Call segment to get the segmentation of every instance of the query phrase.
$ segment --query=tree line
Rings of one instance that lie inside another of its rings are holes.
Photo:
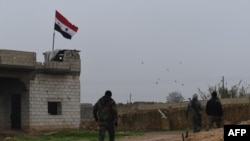
[[[199,87],[198,90],[197,94],[201,96],[199,97],[203,100],[207,100],[211,97],[211,93],[214,91],[217,91],[218,93],[218,97],[222,99],[225,98],[237,98],[250,96],[248,90],[250,86],[249,84],[243,84],[241,79],[240,82],[228,88],[227,86],[224,86],[224,77],[222,83],[218,83],[217,85],[213,86],[209,86],[207,92],[202,91]],[[181,102],[185,100],[186,99],[182,96],[181,92],[177,91],[172,91],[174,92],[170,92],[166,98],[166,102],[168,103],[175,102]]]

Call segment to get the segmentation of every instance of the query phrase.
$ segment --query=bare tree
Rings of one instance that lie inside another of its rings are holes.
[[[180,92],[176,91],[169,93],[167,97],[167,103],[176,102],[181,102],[185,99],[184,98]]]

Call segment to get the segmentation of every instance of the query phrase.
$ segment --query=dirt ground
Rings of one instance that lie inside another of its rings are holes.
[[[194,134],[191,130],[187,132],[185,131],[167,131],[155,132],[151,132],[147,133],[142,136],[129,136],[118,139],[115,140],[117,141],[223,141],[224,128],[213,128],[208,131],[203,130]],[[250,125],[250,120],[246,121],[244,121],[238,124],[245,124]],[[17,134],[21,134],[18,132],[12,131],[11,133],[16,135]],[[231,123],[227,123],[225,124],[229,124]],[[185,136],[188,135],[187,137]],[[184,140],[183,139],[184,136]]]
[[[186,137],[186,132],[177,131],[175,132],[171,132],[167,131],[163,132],[154,132],[146,133],[146,134],[142,136],[138,136],[132,137],[134,136],[127,137],[121,138],[123,139],[118,139],[117,141],[154,141],[183,141],[183,137],[184,137],[184,141],[222,141],[223,139],[223,128],[219,128],[215,129],[212,129],[208,131],[203,131],[196,133],[188,132],[188,137]],[[182,138],[182,134],[184,135]]]
[[[224,129],[222,128],[213,128],[208,131],[202,130],[201,132],[193,133],[191,132],[193,131],[188,131],[188,137],[186,137],[186,132],[178,131],[173,132],[168,131],[162,132],[154,132],[146,133],[145,135],[141,136],[135,136],[125,137],[121,139],[116,140],[119,141],[159,141],[183,141],[182,133],[184,136],[184,141],[223,141]],[[250,125],[250,120],[246,121],[244,121],[238,124],[245,124]],[[224,123],[227,124],[231,124],[229,123]]]
[[[138,136],[132,137],[134,136],[125,137],[121,139],[117,139],[117,141],[182,141],[182,132],[178,131],[174,132],[170,132],[166,131],[167,132],[154,132],[146,133],[146,134],[142,136]]]

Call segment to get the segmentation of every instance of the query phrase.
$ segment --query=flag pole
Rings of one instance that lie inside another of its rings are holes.
[[[53,38],[52,51],[53,53],[54,51],[54,44],[55,40],[54,42],[55,38],[55,26],[56,20],[55,18],[54,27]],[[56,13],[56,11],[54,12]],[[56,14],[54,15],[56,16]]]
[[[53,36],[53,42],[52,47],[52,51],[54,51],[54,45],[55,35],[55,31],[54,29]]]

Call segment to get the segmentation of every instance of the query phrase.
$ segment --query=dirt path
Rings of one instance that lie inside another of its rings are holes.
[[[185,132],[178,131],[172,132],[154,132],[146,133],[145,135],[141,136],[130,136],[119,139],[116,140],[119,141],[183,141],[182,136],[182,132],[184,135],[184,141],[222,141],[223,139],[223,128],[218,128],[216,129],[212,129],[208,131],[203,131],[196,133],[189,132],[187,138],[185,138]]]
[[[174,132],[175,131],[171,132],[154,132],[146,133],[145,135],[141,136],[131,136],[120,138],[122,139],[117,139],[117,141],[182,141],[182,132],[178,131]]]

